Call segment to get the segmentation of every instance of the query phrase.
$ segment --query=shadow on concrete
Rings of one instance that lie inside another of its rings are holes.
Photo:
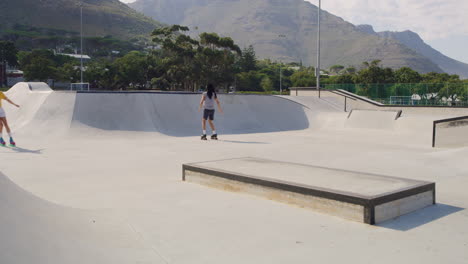
[[[378,224],[377,226],[390,229],[401,231],[408,231],[426,224],[437,220],[460,211],[465,210],[465,208],[456,207],[444,204],[436,204],[436,205],[425,208],[409,214],[407,214],[393,220],[390,220],[381,224]]]
[[[35,150],[31,150],[23,148],[17,147],[10,147],[11,150],[18,153],[22,153],[37,154],[42,154],[42,152],[44,149]]]
[[[246,144],[269,144],[271,143],[263,142],[247,141],[242,141],[226,140],[220,140],[218,141],[230,143]]]

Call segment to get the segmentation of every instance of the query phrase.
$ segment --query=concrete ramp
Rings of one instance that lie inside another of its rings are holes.
[[[296,102],[303,105],[313,112],[342,112],[344,111],[344,106],[343,101],[337,99],[332,97],[324,97],[320,98],[311,96],[279,96],[282,98]]]
[[[29,89],[34,92],[51,92],[52,90],[46,83],[42,82],[28,82]]]
[[[433,130],[432,147],[440,147],[451,148],[464,147],[468,146],[468,116],[458,117],[433,121]]]
[[[12,129],[15,131],[23,127],[32,121],[36,113],[42,106],[44,102],[51,93],[52,95],[52,90],[44,83],[30,83],[22,82],[17,84],[8,90],[5,94],[14,102],[20,105],[20,108],[17,108],[6,102],[4,102],[4,107],[7,114],[8,119],[11,120],[10,124]]]
[[[200,94],[133,93],[80,93],[76,94],[76,99],[72,122],[73,126],[80,125],[105,130],[157,132],[172,136],[194,136],[200,134],[201,124],[201,113],[197,112],[200,99]],[[225,114],[216,113],[215,119],[219,133],[228,134],[260,133],[307,129],[310,125],[307,110],[303,105],[274,96],[238,95],[218,95],[225,113]]]
[[[234,159],[195,163],[183,165],[183,180],[201,184],[230,191],[243,192],[312,209],[321,212],[364,223],[371,224],[381,223],[407,213],[426,207],[435,203],[435,183],[425,182],[386,176],[299,164],[268,160],[256,158],[240,158]]]
[[[90,263],[166,263],[149,247],[145,246],[139,235],[125,222],[109,213],[95,212],[66,208],[43,200],[20,188],[0,172],[0,233],[2,237],[0,241],[0,256],[2,263],[33,263],[37,264],[66,263],[75,264]]]
[[[43,102],[38,110],[34,112],[33,118],[16,133],[31,135],[37,135],[44,139],[48,137],[64,136],[70,133],[76,97],[76,92],[53,92]],[[12,122],[16,122],[13,118]]]
[[[390,130],[395,129],[396,121],[401,115],[401,110],[352,110],[349,115],[346,121],[345,126],[346,128],[365,129]]]

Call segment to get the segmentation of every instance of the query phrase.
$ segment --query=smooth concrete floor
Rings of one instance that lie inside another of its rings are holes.
[[[312,188],[328,189],[340,193],[351,193],[360,197],[370,197],[405,189],[422,184],[421,182],[402,178],[335,169],[333,168],[327,168],[274,160],[268,160],[255,157],[245,157],[232,159],[203,162],[192,164],[192,165],[201,167],[235,174],[239,174],[277,181],[281,181],[293,184],[309,186]]]
[[[115,226],[99,236],[104,258],[101,263],[349,263],[465,263],[468,258],[468,194],[465,189],[468,184],[468,148],[452,149],[433,149],[400,135],[359,131],[316,131],[308,130],[261,134],[221,135],[219,141],[200,141],[198,137],[168,137],[156,133],[114,132],[91,130],[60,138],[28,137],[27,130],[17,135],[18,149],[0,148],[0,170],[15,183],[39,198],[67,208],[85,210],[112,216]],[[437,205],[376,226],[370,226],[296,207],[243,194],[225,192],[181,181],[182,164],[221,159],[228,159],[246,156],[277,160],[436,182],[438,187]],[[105,242],[117,238],[121,229],[130,227],[139,238],[138,242],[153,253],[142,260],[138,258],[140,248],[129,240],[124,246],[114,247]],[[36,263],[58,263],[54,254],[46,256],[32,254],[30,260]],[[43,253],[48,241],[36,241],[20,240],[25,249],[37,246]],[[106,256],[123,254],[132,250],[133,254],[117,260]],[[72,233],[60,239],[62,247],[66,247]],[[24,219],[20,224],[35,225],[35,219]]]

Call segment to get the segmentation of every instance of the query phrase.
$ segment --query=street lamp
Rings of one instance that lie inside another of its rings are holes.
[[[83,8],[83,4],[81,1],[80,6],[80,43],[81,49],[80,60],[81,68],[80,66],[81,80],[81,85],[83,85],[83,21],[82,14]]]
[[[282,95],[282,62],[280,58],[280,95]],[[279,38],[286,38],[286,35],[282,34],[278,35]]]
[[[318,19],[317,44],[317,59],[316,76],[316,80],[318,92],[318,97],[320,98],[320,75],[320,23],[321,5],[321,0],[319,0],[318,11]]]

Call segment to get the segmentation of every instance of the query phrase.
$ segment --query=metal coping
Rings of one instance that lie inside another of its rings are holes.
[[[412,180],[389,176],[377,175],[366,173],[362,173],[368,175],[373,175],[377,177],[383,177],[415,182],[416,184],[412,186],[373,196],[366,196],[353,193],[334,190],[285,181],[252,176],[240,173],[236,173],[215,169],[208,168],[194,164],[183,164],[182,169],[182,180],[186,182],[186,171],[192,171],[207,174],[216,177],[248,184],[252,184],[275,189],[311,196],[333,200],[363,206],[365,211],[364,216],[364,222],[368,224],[375,224],[375,207],[379,205],[422,193],[432,191],[433,193],[433,204],[436,204],[436,194],[435,189],[437,185],[433,182],[428,182]],[[326,168],[332,170],[350,172],[345,170]],[[324,168],[308,165],[307,166],[318,168]]]
[[[432,143],[432,147],[435,148],[436,140],[436,128],[437,124],[442,123],[450,122],[455,121],[466,119],[468,119],[468,116],[459,116],[461,117],[456,117],[452,118],[437,120],[433,121],[433,130]]]
[[[395,120],[398,120],[402,115],[403,110],[383,110],[367,109],[352,109],[348,115],[348,119],[350,118],[354,110],[355,111],[366,111],[383,112],[396,112],[396,115]]]

